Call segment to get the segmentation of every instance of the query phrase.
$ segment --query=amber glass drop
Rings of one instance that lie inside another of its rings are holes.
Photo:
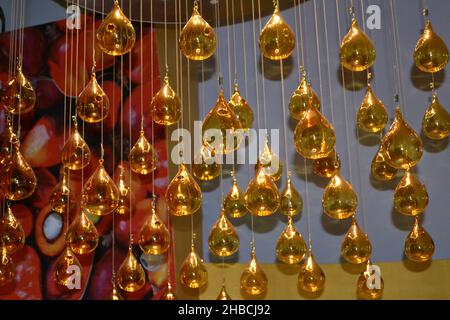
[[[78,267],[81,271],[82,267],[78,259],[72,251],[68,245],[63,252],[58,258],[55,265],[55,273],[57,284],[64,287],[69,288],[69,286],[72,282],[73,270],[71,272],[70,268]]]
[[[81,206],[92,214],[98,216],[110,214],[116,209],[119,203],[119,190],[103,166],[103,160],[100,160],[97,169],[87,181],[83,188],[81,198]]]
[[[341,165],[340,159],[338,155],[334,149],[328,156],[321,158],[313,160],[312,165],[312,167],[313,173],[319,176],[326,178],[330,178],[334,176],[339,170]]]
[[[374,64],[376,56],[375,47],[371,41],[363,31],[359,28],[357,20],[353,17],[351,26],[348,32],[343,39],[340,46],[340,60],[342,65],[347,69],[354,71],[362,71],[367,69]]]
[[[318,292],[323,290],[325,286],[325,275],[322,269],[316,261],[310,249],[306,260],[302,263],[298,277],[298,283],[299,289],[306,292],[313,293]]]
[[[73,207],[75,205],[75,201],[70,197],[70,190],[69,185],[68,170],[64,169],[61,179],[52,191],[49,201],[51,205],[53,211],[62,214],[68,212],[68,209]]]
[[[265,273],[257,261],[256,256],[255,250],[256,249],[252,248],[251,259],[247,268],[246,267],[240,278],[240,287],[242,291],[250,295],[262,295],[267,291],[268,279]]]
[[[322,200],[322,205],[324,213],[330,217],[336,219],[345,219],[350,217],[356,212],[357,206],[357,196],[352,187],[351,184],[342,177],[338,171],[329,182],[325,189],[323,193]]]
[[[6,110],[14,114],[21,114],[26,113],[30,111],[34,108],[36,101],[36,95],[34,89],[29,81],[22,72],[20,64],[18,64],[15,76],[10,80],[4,86],[2,90],[0,99],[1,103]]]
[[[366,94],[358,110],[357,117],[357,123],[360,130],[371,133],[377,133],[384,129],[387,123],[388,119],[388,113],[386,108],[382,102],[374,93],[369,82],[367,89]]]
[[[405,243],[404,247],[404,251],[405,255],[409,260],[417,262],[422,262],[431,260],[435,250],[435,245],[433,240],[429,234],[422,226],[418,217],[416,217],[415,222],[413,228],[407,237]]]
[[[316,108],[316,109],[320,111],[321,103],[316,93],[308,82],[305,75],[303,75],[299,85],[296,89],[292,94],[289,103],[289,109],[291,117],[297,120],[300,120],[303,112],[307,110],[309,102]]]
[[[398,169],[395,168],[389,165],[385,159],[386,159],[385,152],[384,154],[383,146],[380,146],[380,147],[376,154],[371,163],[371,172],[374,178],[380,181],[389,181],[391,180],[397,175]]]
[[[119,176],[119,180],[117,184],[117,187],[119,192],[119,196],[117,208],[116,207],[115,213],[119,214],[120,215],[125,215],[129,213],[130,209],[130,189],[128,183],[125,179],[124,175],[124,171],[123,167],[121,167]]]
[[[293,216],[299,213],[302,209],[303,204],[303,200],[300,194],[291,181],[290,177],[288,177],[287,182],[285,187],[281,193],[280,198],[280,211],[284,214],[288,216]]]
[[[82,210],[69,227],[66,236],[66,242],[67,244],[75,254],[87,254],[93,252],[96,248],[99,241],[99,237],[98,232],[91,220],[87,217],[83,210]]]
[[[86,167],[90,162],[91,155],[89,147],[79,132],[76,123],[74,130],[66,142],[62,150],[62,154],[61,159],[64,166],[71,170],[80,170]]]
[[[180,270],[180,282],[184,285],[189,288],[196,289],[206,285],[208,278],[208,273],[206,269],[202,259],[198,256],[195,250],[194,246],[192,246],[191,251],[186,258],[183,263]]]
[[[450,134],[450,115],[447,111],[441,104],[436,94],[433,93],[432,102],[427,109],[424,115],[422,122],[422,130],[425,135],[429,138],[435,140],[439,140],[447,138]]]
[[[247,209],[253,214],[257,216],[267,216],[272,214],[279,208],[280,204],[280,195],[278,189],[276,185],[270,176],[265,173],[262,167],[260,167],[257,172],[254,178],[250,182],[245,193],[245,200]]]
[[[227,257],[232,255],[238,251],[239,247],[239,237],[235,229],[231,223],[227,218],[223,210],[222,210],[220,214],[218,219],[211,229],[209,234],[208,241],[209,250],[216,256],[223,257]]]
[[[23,228],[21,224],[15,217],[13,213],[11,208],[8,206],[3,216],[0,220],[0,247],[5,249],[7,254],[11,255],[24,246],[25,242],[25,234]]]
[[[145,271],[144,270],[134,255],[130,245],[127,256],[119,268],[117,274],[117,283],[119,288],[127,292],[135,292],[141,289],[145,285],[146,279]]]
[[[20,151],[20,147],[19,142],[15,141],[13,145],[12,153],[8,163],[6,165],[5,169],[2,173],[2,177],[1,181],[3,190],[7,199],[14,201],[23,200],[31,196],[35,191],[37,183],[37,179],[33,170],[29,164],[26,161]]]
[[[374,276],[373,272],[371,273],[370,269],[371,264],[370,259],[367,263],[367,267],[365,271],[362,272],[357,281],[357,296],[359,299],[370,300],[374,300],[382,298],[384,287],[384,283],[383,279],[380,273],[379,286],[377,289],[377,281],[372,280],[370,276]]]
[[[114,56],[119,56],[131,51],[135,43],[136,37],[134,28],[132,24],[122,11],[117,0],[116,0],[112,9],[102,22],[96,32],[96,38],[101,49],[104,53]]]
[[[272,16],[261,31],[259,39],[259,44],[261,52],[266,58],[273,60],[280,60],[289,57],[294,49],[295,45],[295,37],[293,32],[285,20],[281,17],[278,6],[276,6]]]
[[[153,147],[146,138],[142,129],[140,132],[140,137],[132,148],[129,153],[129,161],[131,169],[135,173],[144,175],[148,174],[152,172],[156,169],[158,160],[157,155]]]
[[[303,113],[294,131],[294,141],[297,152],[304,157],[310,159],[317,159],[325,157],[333,151],[335,144],[335,136],[334,129],[324,116],[310,103],[307,108]]]
[[[170,241],[170,237],[169,232],[166,226],[163,221],[159,218],[154,207],[152,207],[150,215],[146,219],[139,232],[139,245],[142,251],[147,254],[154,255],[160,255],[164,253],[169,249]]]
[[[177,298],[174,291],[173,290],[172,285],[169,278],[167,285],[167,287],[166,291],[161,299],[162,300],[177,300]]]
[[[272,180],[277,181],[281,178],[283,166],[279,158],[276,154],[272,152],[268,145],[267,139],[264,148],[262,152],[261,152],[255,165],[255,174],[261,166],[264,172],[264,173],[270,176]]]
[[[8,164],[10,157],[12,153],[12,149],[13,145],[12,142],[17,140],[17,139],[12,127],[11,121],[7,121],[7,126],[3,132],[0,136],[0,165]]]
[[[108,96],[106,94],[98,83],[96,78],[95,73],[92,73],[90,80],[86,86],[79,95],[76,102],[77,114],[83,121],[90,123],[95,123],[99,122],[103,120],[108,116],[109,108],[110,108]]]
[[[356,221],[355,217],[353,216],[351,225],[345,236],[341,246],[341,252],[344,259],[348,262],[354,264],[359,264],[365,262],[370,258],[372,251],[372,246],[370,241],[368,237],[360,228]]]
[[[174,124],[178,122],[181,116],[181,103],[179,98],[174,91],[170,85],[168,75],[166,74],[161,88],[152,99],[151,106],[153,121],[158,124],[168,126]]]
[[[226,292],[226,288],[225,285],[222,285],[222,287],[217,298],[215,299],[218,300],[232,300],[227,291]]]
[[[425,210],[428,205],[429,197],[425,186],[414,174],[407,170],[399,184],[397,186],[394,193],[394,206],[397,211],[405,215],[412,216],[420,214]]]
[[[235,177],[233,177],[233,183],[228,194],[227,195],[224,200],[223,207],[224,205],[224,212],[229,216],[233,218],[239,218],[244,216],[247,212],[246,204],[245,199],[245,195],[240,188]]]
[[[183,28],[180,34],[179,43],[180,50],[185,56],[187,58],[191,60],[204,60],[212,56],[216,49],[216,36],[214,30],[202,17],[198,11],[198,6],[195,2],[191,17]]]
[[[184,164],[182,163],[179,167],[178,173],[176,175],[168,185],[165,196],[169,210],[174,216],[184,216],[192,214],[200,209],[202,201],[202,194],[201,189]]]
[[[241,125],[241,129],[247,130],[252,127],[254,119],[254,115],[252,110],[247,101],[240,94],[237,82],[235,82],[234,88],[234,92],[230,99],[228,103],[230,108],[235,114]]]
[[[399,107],[397,107],[394,121],[386,135],[382,138],[381,145],[384,151],[386,162],[391,166],[398,169],[406,169],[415,166],[421,159],[423,152],[423,147],[421,139],[417,134],[406,122],[403,118]]]
[[[277,241],[276,246],[276,253],[278,260],[284,263],[289,264],[295,264],[300,262],[304,257],[306,253],[306,244],[303,238],[295,227],[293,223],[291,218],[289,217],[287,226],[281,234]]]
[[[12,259],[7,253],[5,248],[3,248],[2,251],[0,261],[0,288],[14,281],[15,276],[16,272],[16,267]]]
[[[215,161],[215,151],[210,147],[206,145],[203,145],[198,153],[195,157],[194,162],[192,165],[192,171],[194,176],[199,179],[205,181],[209,181],[214,179],[220,176],[221,170],[221,164]]]
[[[242,129],[241,124],[235,113],[230,108],[224,96],[224,92],[221,88],[218,97],[215,106],[211,109],[203,120],[202,129],[205,143],[214,149],[219,154],[226,154],[237,150],[243,138],[241,133],[237,130]],[[228,141],[227,138],[232,138],[232,141]],[[217,138],[220,141],[216,141]]]
[[[444,69],[448,62],[449,58],[449,52],[446,44],[434,31],[429,20],[427,18],[426,26],[424,30],[415,47],[413,56],[415,64],[421,71],[428,72],[436,72]]]

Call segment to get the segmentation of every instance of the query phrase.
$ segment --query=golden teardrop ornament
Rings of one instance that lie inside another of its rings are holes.
[[[184,163],[180,164],[178,172],[169,184],[166,191],[165,196],[167,203],[167,205],[171,213],[176,216],[186,216],[194,213],[200,209],[202,201],[202,193],[199,186],[188,170]]]
[[[179,44],[180,49],[186,58],[199,61],[207,59],[213,55],[216,49],[216,36],[214,30],[203,18],[198,11],[198,3],[195,1],[192,15],[180,33]]]
[[[102,121],[108,116],[110,105],[108,97],[97,81],[96,76],[94,72],[92,72],[90,80],[86,86],[82,91],[77,98],[76,104],[77,114],[83,121],[90,123],[97,123]]]
[[[243,139],[242,132],[238,129],[242,129],[241,124],[236,115],[231,109],[225,99],[223,90],[220,89],[215,106],[211,109],[203,120],[202,131],[205,145],[206,144],[213,149],[219,154],[228,154],[238,149]],[[230,137],[233,141],[228,141]]]
[[[86,182],[83,188],[81,198],[81,207],[94,215],[100,216],[112,213],[117,207],[119,203],[119,191],[116,185],[107,172],[103,164],[103,159],[99,159],[99,164],[96,170]]]
[[[307,108],[303,113],[294,131],[294,142],[297,152],[304,157],[308,159],[317,159],[326,157],[333,151],[336,139],[333,126],[328,121],[310,102]]]
[[[268,283],[268,279],[264,271],[261,267],[257,261],[254,246],[251,252],[251,259],[248,266],[244,270],[240,278],[240,286],[241,290],[247,294],[251,295],[256,296],[264,294],[267,290]]]
[[[280,198],[280,211],[285,215],[290,216],[294,216],[301,212],[303,204],[303,200],[300,194],[291,181],[290,172],[288,174],[286,185],[281,193]]]
[[[229,191],[224,200],[224,212],[229,216],[233,218],[240,218],[244,216],[247,212],[246,204],[245,199],[245,195],[242,191],[238,185],[237,180],[233,173],[233,183]]]
[[[321,103],[316,93],[313,89],[310,84],[307,80],[305,74],[303,74],[299,85],[292,94],[290,98],[289,105],[289,109],[291,117],[297,120],[300,120],[303,112],[307,110],[308,106],[308,103],[311,103],[316,109],[320,111]]]
[[[13,114],[22,114],[26,113],[30,111],[34,108],[36,101],[36,94],[31,84],[24,74],[23,74],[21,65],[18,63],[15,75],[12,79],[7,82],[2,89],[0,101],[1,105],[9,112]]]
[[[194,245],[191,246],[191,251],[186,258],[183,263],[180,269],[180,282],[184,285],[189,288],[195,289],[203,287],[207,283],[208,279],[208,273],[206,269],[202,259],[196,254]]]
[[[424,115],[422,122],[422,130],[425,135],[429,138],[435,140],[441,140],[447,138],[450,134],[450,115],[446,109],[442,106],[436,94],[433,94],[431,103],[427,109]]]
[[[158,216],[155,209],[155,205],[153,204],[150,215],[146,219],[139,232],[139,245],[142,251],[147,254],[154,255],[160,255],[165,253],[169,249],[170,243],[170,235],[168,229],[164,223]]]
[[[86,254],[90,253],[94,251],[98,245],[99,240],[99,236],[98,232],[93,223],[88,217],[83,209],[80,213],[74,220],[69,227],[66,234],[66,243],[74,253],[79,255]]]
[[[372,271],[372,264],[370,260],[368,260],[366,270],[362,272],[357,281],[357,296],[359,299],[370,300],[380,299],[382,297],[384,289],[384,283],[383,279],[379,273],[379,277],[373,275],[375,271]]]
[[[37,179],[32,167],[28,164],[20,151],[20,144],[18,140],[13,141],[12,152],[8,162],[5,165],[3,169],[1,183],[5,198],[12,201],[16,201],[23,200],[30,197],[35,191],[37,184]]]
[[[234,85],[234,92],[229,101],[228,104],[230,108],[235,114],[241,125],[241,128],[246,131],[252,127],[254,119],[254,115],[252,110],[248,103],[241,95],[239,91],[237,80]]]
[[[435,250],[435,245],[433,240],[427,231],[421,225],[419,217],[415,217],[414,225],[411,231],[408,235],[405,241],[404,250],[405,255],[409,260],[417,262],[422,262],[431,260]]]
[[[351,26],[348,32],[344,37],[341,43],[339,52],[341,64],[348,70],[357,72],[366,70],[374,64],[376,56],[375,48],[372,42],[364,32],[360,29],[356,19],[352,18]]]
[[[280,60],[285,59],[290,56],[295,47],[295,37],[293,32],[281,15],[277,4],[275,6],[274,12],[269,20],[260,32],[259,41],[260,50],[264,57],[273,60]]]
[[[391,166],[398,169],[407,169],[416,165],[421,159],[423,152],[423,145],[421,139],[403,118],[400,108],[397,107],[394,121],[386,135],[382,138],[381,145],[383,147],[386,162]]]
[[[370,133],[377,133],[383,130],[387,124],[388,118],[388,113],[386,108],[380,99],[375,95],[373,91],[370,83],[368,83],[367,90],[364,98],[358,110],[357,117],[357,123],[360,130]]]
[[[130,293],[138,291],[144,287],[146,280],[146,275],[144,270],[134,255],[132,249],[131,244],[127,255],[125,259],[122,263],[117,272],[117,283],[120,289]]]
[[[122,11],[117,0],[115,0],[113,8],[103,20],[96,32],[96,38],[101,50],[107,54],[114,56],[121,56],[131,51],[135,44],[136,36],[134,28],[132,24]]]
[[[81,270],[82,268],[81,264],[76,256],[72,251],[68,245],[64,250],[62,254],[57,258],[55,265],[55,274],[56,280],[58,285],[66,288],[67,289],[73,289],[71,285],[73,284],[73,274],[75,269]],[[76,281],[81,281],[80,279]]]
[[[300,290],[310,293],[314,293],[319,292],[323,290],[325,286],[325,275],[322,269],[319,265],[315,259],[310,248],[307,258],[302,263],[298,277],[298,286]]]
[[[341,253],[343,258],[348,262],[354,264],[359,264],[365,262],[370,258],[372,251],[372,246],[367,234],[364,233],[356,222],[356,219],[353,215],[351,225],[345,236],[343,241],[341,245]]]
[[[16,134],[14,133],[11,121],[12,120],[8,118],[6,127],[2,134],[0,136],[0,166],[7,164],[9,162],[11,154],[12,154],[12,149],[13,145],[12,142],[17,140]]]
[[[429,20],[427,19],[425,28],[415,47],[413,57],[415,64],[420,71],[429,72],[437,72],[445,68],[448,63],[449,57],[449,53],[448,48],[444,41],[434,31]]]
[[[255,173],[258,171],[259,167],[262,167],[264,172],[268,175],[276,182],[281,178],[283,166],[277,154],[273,153],[269,147],[267,139],[266,139],[263,151],[259,155],[257,162],[255,165]]]
[[[174,91],[170,85],[169,80],[168,73],[164,78],[163,83],[161,88],[156,94],[153,98],[151,104],[152,117],[154,122],[161,125],[169,126],[178,122],[181,116],[181,103],[179,98]]]
[[[75,120],[74,128],[73,132],[65,143],[61,155],[61,159],[63,166],[68,168],[70,170],[80,170],[86,167],[90,162],[91,157],[91,153],[89,147],[81,135],[78,130],[76,121]]]
[[[341,163],[339,156],[334,149],[331,153],[325,157],[316,159],[314,159],[312,163],[312,167],[313,173],[321,177],[330,178],[334,176],[340,169]]]
[[[294,225],[290,216],[288,219],[288,224],[279,237],[276,244],[276,255],[279,260],[284,263],[289,264],[295,264],[300,262],[305,256],[307,250],[305,241]]]
[[[270,176],[266,174],[262,167],[260,167],[257,172],[254,178],[250,182],[246,190],[245,195],[245,200],[247,209],[253,214],[257,216],[267,216],[273,214],[279,208],[280,204],[280,195],[277,187],[275,183]]]
[[[394,208],[399,212],[405,215],[410,216],[415,216],[424,212],[428,205],[429,199],[428,193],[424,184],[409,170],[407,170],[399,184],[397,186],[394,192]]]
[[[329,182],[325,189],[323,193],[322,200],[322,205],[324,213],[330,217],[336,219],[345,219],[350,217],[355,214],[357,207],[357,196],[352,187],[351,184],[342,177],[338,171]]]
[[[141,129],[139,138],[138,139],[130,151],[128,157],[131,170],[135,173],[143,175],[149,174],[155,170],[157,166],[158,158],[154,148],[151,144],[146,138],[143,130]]]
[[[68,209],[72,209],[76,204],[74,200],[70,196],[70,190],[68,173],[68,169],[64,168],[61,177],[61,179],[53,189],[49,199],[49,203],[50,203],[53,211],[60,214],[68,213]]]
[[[223,257],[227,257],[232,255],[238,251],[239,247],[239,237],[235,229],[231,223],[227,218],[223,210],[222,210],[217,221],[215,223],[211,229],[209,234],[208,241],[209,250],[216,256]]]
[[[8,255],[12,255],[24,246],[25,242],[25,234],[21,223],[16,219],[10,206],[8,205],[4,214],[0,220],[0,247],[4,249]]]

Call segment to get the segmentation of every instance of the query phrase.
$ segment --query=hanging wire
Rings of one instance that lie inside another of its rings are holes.
[[[133,244],[132,222],[132,213],[133,209],[131,204],[133,203],[132,200],[132,192],[133,194],[132,185],[132,176],[131,165],[129,165],[129,195],[130,199],[129,214],[129,236],[130,248]],[[129,99],[129,138],[131,142],[132,136],[132,124],[131,126],[132,120],[132,99]],[[131,75],[132,71],[132,64],[131,55],[130,53],[128,57],[129,59],[128,63],[129,67],[128,74]],[[129,1],[129,13],[131,17],[132,12],[132,8],[131,1]],[[129,92],[131,96],[131,86],[132,85],[128,84],[129,88]],[[143,72],[143,70],[140,71]]]

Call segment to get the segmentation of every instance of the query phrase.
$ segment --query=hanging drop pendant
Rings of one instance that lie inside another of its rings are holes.
[[[413,228],[406,238],[404,247],[404,251],[405,255],[409,260],[417,262],[423,262],[431,260],[435,250],[435,245],[433,240],[429,234],[422,226],[420,222],[419,217],[415,217],[415,222]]]
[[[139,138],[135,144],[130,151],[128,157],[130,165],[131,170],[135,173],[143,175],[149,174],[155,170],[157,166],[158,158],[156,153],[153,147],[145,137],[143,129],[141,129]]]
[[[394,206],[397,211],[405,215],[410,216],[415,216],[424,212],[428,205],[429,199],[428,193],[425,186],[414,174],[407,170],[404,175],[404,176],[396,188],[394,192]]]
[[[36,103],[36,94],[30,82],[25,76],[22,71],[21,65],[18,62],[15,76],[4,85],[1,96],[0,101],[4,108],[9,112],[17,115],[26,113],[31,111],[34,107]]]
[[[96,123],[100,122],[105,119],[108,115],[110,107],[109,101],[108,97],[104,91],[98,83],[94,72],[93,71],[90,81],[79,95],[76,102],[77,114],[83,121],[90,123]]]
[[[329,182],[325,189],[323,193],[322,200],[322,205],[324,213],[330,217],[336,219],[346,219],[350,217],[355,214],[357,207],[357,196],[352,187],[350,183],[345,180],[338,171]]]
[[[365,262],[370,258],[372,251],[372,246],[370,241],[368,237],[360,228],[356,221],[356,219],[353,215],[351,225],[345,236],[341,246],[341,253],[343,258],[348,262],[354,264],[359,264]]]
[[[433,94],[431,103],[427,109],[424,115],[422,122],[422,130],[425,135],[429,138],[435,140],[442,140],[447,138],[450,134],[450,115],[447,111],[441,104],[436,94]]]
[[[358,110],[357,117],[357,123],[360,130],[370,133],[377,133],[383,130],[387,123],[388,119],[388,115],[387,110],[383,103],[379,99],[373,92],[370,82],[367,88],[366,94]]]
[[[211,229],[209,234],[208,241],[209,250],[216,256],[223,257],[227,257],[232,255],[238,251],[239,247],[239,237],[235,229],[231,223],[227,218],[223,210],[222,210],[220,214],[218,219]]]
[[[134,255],[130,245],[127,256],[119,268],[117,274],[117,283],[120,289],[130,293],[138,291],[144,287],[146,280],[146,275],[144,270]]]
[[[253,214],[257,216],[267,216],[273,214],[279,208],[280,204],[280,195],[278,189],[276,185],[270,176],[265,173],[262,167],[259,168],[255,176],[250,182],[245,193],[245,200],[247,209]]]

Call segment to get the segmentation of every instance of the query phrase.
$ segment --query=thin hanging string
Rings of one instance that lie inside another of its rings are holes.
[[[351,184],[353,184],[352,163],[351,158],[350,141],[349,136],[350,136],[348,123],[349,123],[347,108],[347,99],[345,85],[343,85],[343,98],[344,104],[345,124],[346,142],[347,154],[349,169],[349,180]],[[340,12],[338,0],[336,0],[336,13],[337,21],[338,35],[338,39],[341,39],[340,14]],[[341,68],[341,76],[343,81],[345,81],[344,67],[341,63],[340,70]]]
[[[321,59],[320,55],[321,53],[320,45],[319,40],[318,26],[317,9],[316,2],[318,1],[313,1],[314,20],[315,30],[316,49],[317,51],[317,66],[318,70],[319,86],[319,90],[320,100],[323,101],[323,93],[322,80]]]
[[[329,93],[328,91],[329,96],[331,116],[331,123],[333,124],[335,123],[334,116],[334,101],[332,93],[332,89],[331,68],[330,60],[329,47],[328,32],[327,23],[327,17],[325,0],[323,0],[323,17],[324,25],[325,45],[326,49],[327,65],[327,69],[328,83]]]
[[[260,51],[261,72],[262,76],[261,78],[262,83],[263,99],[263,120],[265,129],[268,130],[268,126],[266,112],[266,94],[265,81],[266,83],[265,74],[264,57],[261,50]],[[260,0],[258,0],[258,14],[259,30],[262,30],[261,11],[261,9]],[[275,2],[274,0],[274,6],[275,4],[278,8],[278,0],[276,0]]]
[[[167,32],[167,0],[164,0],[164,45],[165,51],[164,49],[165,55],[165,64],[166,70],[168,67],[168,51]],[[142,9],[142,2],[141,4],[141,11]],[[152,0],[151,2],[151,7],[152,5]],[[141,25],[142,23],[142,18],[141,20]],[[166,71],[167,73],[167,70]]]
[[[285,160],[286,172],[286,176],[288,180],[290,175],[289,164],[288,152],[287,131],[287,120],[285,106],[285,98],[284,94],[285,90],[284,85],[284,76],[283,63],[283,59],[279,59],[281,82],[281,106],[283,118],[283,126],[284,146]]]
[[[154,75],[154,69],[153,65],[154,61],[154,34],[153,25],[150,25],[151,29],[150,38],[151,43],[150,44],[150,76],[151,74],[150,85],[151,95],[153,95],[154,89],[153,85]],[[152,196],[155,201],[155,172],[157,170],[152,170]],[[152,119],[151,124],[151,144],[154,149],[154,143],[155,139],[154,135],[154,122]],[[141,113],[141,125],[143,130],[144,115],[143,108],[144,101],[142,96],[141,101],[142,106]],[[152,20],[153,14],[153,1],[150,1],[150,16]],[[141,41],[141,45],[144,46],[142,39]],[[168,219],[170,219],[170,215],[168,215]],[[143,73],[140,74],[143,78]],[[143,83],[142,78],[140,82]],[[141,10],[142,12],[142,7]],[[169,224],[170,226],[170,221]],[[170,233],[170,228],[169,231]]]
[[[141,85],[140,86],[140,102],[141,100],[140,111],[141,118],[140,129],[144,131],[144,96],[143,92],[144,92],[143,84],[144,78],[143,73],[144,75],[143,53],[144,49],[143,34],[143,15],[142,0],[140,0],[140,38],[141,48],[140,63],[141,67],[140,78]],[[164,6],[165,8],[166,1],[164,1]],[[153,147],[153,142],[152,145]]]
[[[402,88],[403,88],[401,73],[400,48],[399,50],[398,42],[399,38],[398,39],[398,34],[397,21],[395,13],[395,6],[394,1],[390,0],[390,4],[392,32],[392,39],[394,47],[395,56],[394,63],[393,67],[396,72],[397,79],[396,86],[396,93],[399,97],[401,102],[396,101],[396,103],[400,108],[404,116],[406,117],[405,108],[402,106],[405,104],[403,92]],[[398,100],[395,97],[394,100]]]
[[[238,76],[237,60],[236,45],[236,28],[235,23],[236,25],[235,18],[235,8],[234,3],[235,1],[234,0],[231,2],[232,18],[232,27],[233,47],[233,56],[234,74],[234,78],[235,84],[237,84]]]
[[[133,244],[132,223],[132,192],[133,194],[132,187],[132,177],[131,164],[129,167],[129,196],[130,200],[129,213],[129,238],[130,248]],[[132,99],[129,99],[129,138],[131,142],[132,136],[132,111],[131,113],[132,107]],[[131,75],[132,71],[132,67],[131,54],[129,54],[129,62],[128,60],[129,67],[128,74]],[[132,15],[132,9],[131,0],[129,3],[129,12],[130,18]],[[128,83],[128,86],[129,94],[131,94],[131,83]],[[141,72],[143,71],[142,69]]]
[[[101,132],[101,148],[102,158],[103,160],[104,154],[104,110],[102,106],[101,111],[101,117],[102,119],[100,128]],[[104,79],[104,70],[103,65],[104,63],[103,54],[101,54],[101,86],[103,89]],[[104,11],[104,0],[102,0],[102,11]],[[94,56],[95,58],[95,45],[93,48]],[[95,68],[95,59],[94,61],[94,70]],[[130,66],[131,68],[131,64],[130,62]],[[130,71],[130,75],[131,77],[131,73]],[[113,112],[113,110],[110,111]]]
[[[24,8],[24,4],[23,0],[19,1],[19,9],[18,13],[19,17],[18,16],[19,21],[18,42],[18,62],[17,62],[21,67],[22,69],[23,61],[23,46],[24,24],[24,17],[25,13]],[[20,146],[21,126],[21,109],[23,109],[19,107],[18,109],[17,126],[17,132],[18,142]],[[19,97],[22,97],[22,86],[20,86],[19,93]]]
[[[303,157],[304,172],[306,201],[305,204],[307,216],[307,227],[308,239],[309,251],[312,251],[312,242],[311,221],[310,205],[309,194],[309,185],[308,181],[309,175],[308,171],[306,158]],[[303,34],[307,35],[306,12],[304,17],[302,7],[299,1],[298,7],[299,9],[299,28],[300,28],[299,32],[300,36],[301,58],[301,63],[306,69],[306,65],[308,65],[308,57],[304,49],[304,45],[306,41],[304,41]],[[304,20],[304,26],[302,25]]]
[[[245,95],[248,100],[248,92],[247,73],[247,58],[246,60],[247,55],[245,35],[245,30],[244,25],[245,23],[243,5],[243,0],[240,0],[241,18],[241,22],[242,28],[241,32],[242,34],[243,54],[244,60],[243,58],[244,70],[244,85]]]
[[[9,77],[12,77],[13,75],[15,63],[16,58],[15,53],[15,45],[16,47],[15,39],[16,29],[15,25],[17,20],[16,19],[16,1],[12,1],[11,7],[10,34],[9,57]]]
[[[217,41],[217,47],[216,51],[217,57],[216,61],[218,73],[218,81],[219,89],[223,88],[222,87],[222,84],[220,79],[222,76],[221,61],[220,42],[221,41]],[[215,30],[219,31],[220,25],[219,15],[220,11],[220,2],[216,0],[215,5]]]
[[[229,0],[226,0],[226,22],[227,28],[226,26],[227,34],[227,51],[228,69],[228,73],[229,93],[230,98],[232,94],[233,82],[231,63],[231,58],[232,54],[231,53],[230,34],[229,15]]]
[[[297,18],[298,11],[295,9],[297,5],[298,5],[296,0],[293,0],[294,22],[294,29],[295,41],[297,45],[295,47],[297,58],[297,69],[299,77],[299,83],[301,80],[302,73],[300,70],[300,64],[301,66],[300,59],[299,44],[300,42],[298,32],[299,25],[298,20],[298,16]]]
[[[180,89],[179,87],[180,97],[181,101],[184,101],[183,88],[183,73],[182,75],[183,67],[183,55],[179,54],[179,69]],[[182,10],[181,1],[183,0],[178,0],[178,13],[181,20],[182,18]],[[180,119],[180,128],[184,128],[184,115],[183,113]],[[182,29],[181,24],[179,24],[179,32],[180,36],[181,34]],[[182,160],[184,163],[184,156],[182,153]],[[182,147],[181,153],[185,152],[184,151]]]
[[[65,144],[66,142],[67,119],[67,98],[64,94],[64,99],[63,124],[63,140]],[[64,69],[64,92],[67,92],[67,59],[68,51],[66,50],[64,54],[64,62],[65,60]],[[67,182],[69,190],[71,190],[70,181],[70,170],[64,168],[64,165],[62,165],[63,171],[64,169],[63,174],[65,174],[65,170],[67,170],[68,175],[67,180]],[[68,29],[66,25],[65,32],[65,43],[67,46],[68,40]],[[66,211],[65,213],[67,218],[69,215],[69,206],[66,206]],[[69,221],[67,221],[65,230],[67,232]],[[74,195],[69,193],[69,204],[71,200],[70,198]],[[66,7],[68,7],[68,0],[66,0]],[[70,114],[69,117],[70,119]]]

